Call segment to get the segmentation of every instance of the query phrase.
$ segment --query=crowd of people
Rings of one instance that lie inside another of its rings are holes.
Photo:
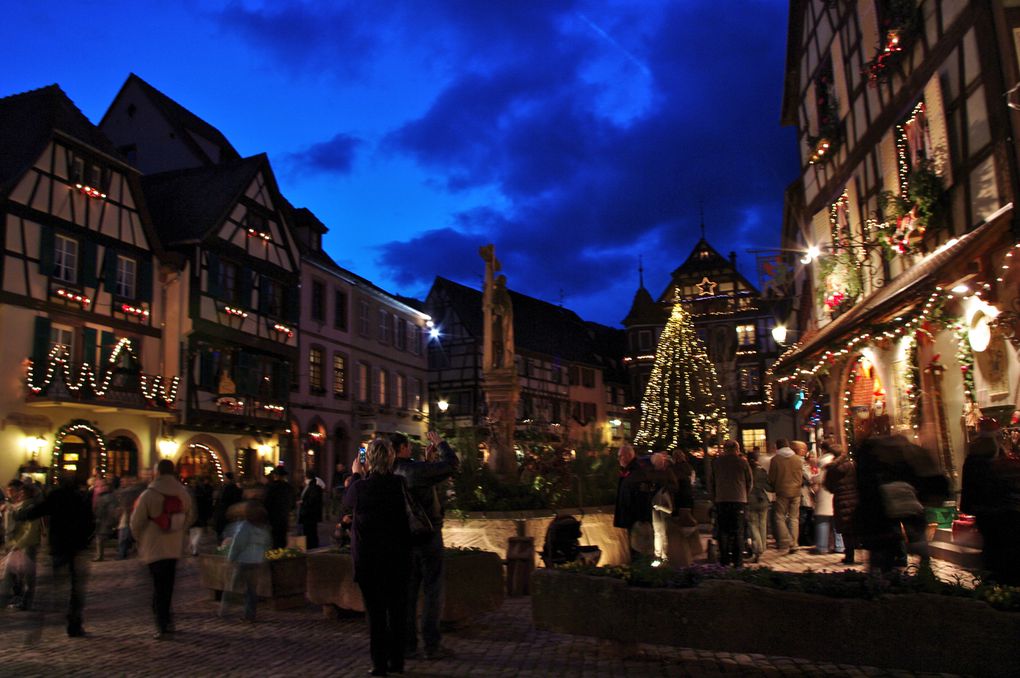
[[[868,550],[870,569],[883,572],[907,565],[909,553],[917,556],[922,566],[929,561],[926,507],[941,507],[954,498],[948,477],[939,469],[932,454],[900,435],[873,435],[862,438],[851,453],[828,440],[821,440],[813,451],[805,441],[776,439],[770,449],[743,451],[737,441],[729,440],[696,462],[700,470],[696,473],[685,450],[657,451],[641,456],[628,444],[619,449],[620,476],[613,525],[627,530],[632,561],[680,567],[690,564],[694,548],[674,549],[671,542],[689,545],[695,496],[704,496],[710,503],[711,537],[708,558],[739,569],[748,560],[756,563],[769,546],[786,555],[805,548],[810,554],[842,553],[845,564],[855,564],[858,550]],[[1020,570],[1020,506],[1017,501],[1017,461],[1011,462],[995,442],[994,426],[971,443],[963,471],[961,511],[975,515],[984,540],[984,575],[988,581],[1016,584]]]
[[[153,639],[163,639],[176,632],[172,604],[179,560],[216,544],[231,564],[230,580],[218,610],[224,617],[237,597],[243,601],[242,622],[256,621],[258,573],[268,551],[287,546],[292,535],[291,515],[306,549],[319,547],[319,529],[328,508],[338,519],[338,541],[350,543],[355,579],[363,593],[371,639],[372,674],[402,671],[405,658],[439,659],[451,653],[441,645],[444,546],[442,536],[444,509],[438,487],[460,467],[456,452],[432,431],[424,459],[413,460],[410,440],[400,433],[371,441],[364,459],[356,459],[349,474],[340,466],[330,504],[325,483],[311,470],[306,471],[300,490],[295,490],[284,467],[276,466],[260,484],[242,489],[228,472],[217,489],[206,477],[179,478],[173,461],[162,459],[153,470],[151,482],[142,479],[122,486],[121,478],[93,475],[85,486],[69,474],[50,487],[40,485],[28,476],[10,481],[3,491],[0,572],[0,605],[17,610],[33,609],[40,549],[48,541],[55,595],[67,600],[66,631],[70,637],[85,636],[84,611],[89,562],[106,560],[108,543],[116,539],[118,560],[134,557],[145,566],[152,583]],[[408,506],[417,506],[428,528],[426,535],[412,533],[408,523]],[[418,597],[424,598],[419,616]]]

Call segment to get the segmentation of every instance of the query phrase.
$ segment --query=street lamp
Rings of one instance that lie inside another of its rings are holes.
[[[787,338],[788,330],[785,326],[780,324],[772,328],[771,333],[773,338],[777,344],[785,344]]]
[[[441,414],[442,413],[446,413],[449,408],[449,401],[445,399],[441,399],[437,402],[437,406]]]

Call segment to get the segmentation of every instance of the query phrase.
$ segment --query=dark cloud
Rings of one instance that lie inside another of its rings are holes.
[[[587,73],[594,57],[591,35],[561,28],[576,19],[574,12],[551,11],[542,26],[560,27],[559,40],[544,36],[545,47],[521,36],[526,47],[518,59],[492,62],[451,82],[424,115],[392,133],[387,143],[445,178],[451,191],[490,185],[508,199],[502,221],[488,234],[501,250],[511,286],[551,300],[563,293],[582,302],[601,319],[615,323],[623,313],[594,306],[599,291],[619,287],[620,275],[634,288],[637,253],[644,253],[653,295],[666,284],[669,272],[684,260],[699,235],[699,203],[705,202],[707,238],[722,252],[736,250],[748,276],[754,278],[748,248],[778,246],[784,186],[797,174],[796,153],[792,132],[779,129],[779,101],[783,75],[785,11],[779,4],[755,3],[739,13],[722,3],[674,3],[652,24],[632,15],[606,22],[592,13],[594,40],[632,66],[632,78],[648,77],[651,90],[643,111],[622,121],[604,108],[605,90],[627,84],[594,81]],[[463,213],[450,226],[461,234],[474,217]],[[618,41],[612,26],[622,26],[629,45]]]
[[[283,164],[292,174],[299,175],[309,173],[320,173],[346,175],[352,171],[357,152],[363,144],[362,140],[354,136],[343,133],[339,133],[329,140],[314,144],[304,150],[284,155]]]

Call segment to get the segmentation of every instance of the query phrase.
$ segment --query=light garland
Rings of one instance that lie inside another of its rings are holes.
[[[205,452],[212,461],[219,480],[222,484],[225,478],[223,468],[218,456],[209,446],[199,443],[193,443],[188,446],[192,451],[197,450],[201,450]]]
[[[248,313],[240,309],[233,307],[229,306],[225,306],[223,309],[226,314],[233,316],[238,317],[243,319],[248,317]]]
[[[247,231],[248,237],[257,237],[268,243],[272,239],[271,234],[267,232],[259,231],[253,228],[248,228]]]
[[[921,421],[922,411],[920,404],[922,394],[921,389],[921,380],[918,354],[919,344],[917,337],[911,337],[907,340],[910,342],[906,352],[906,367],[904,391],[907,397],[908,413],[908,422],[914,432],[913,437],[917,439]]]
[[[96,188],[86,185],[77,182],[74,187],[80,192],[90,198],[97,199],[106,199],[107,195]]]
[[[148,309],[137,307],[127,304],[121,304],[120,309],[123,312],[129,315],[133,315],[138,317],[147,318],[151,315]]]
[[[277,333],[285,334],[289,337],[293,336],[294,329],[280,323],[275,323],[272,327]]]
[[[77,464],[68,468],[63,462],[62,448],[65,437],[70,434],[86,433],[95,439],[100,453],[97,468],[99,475],[105,476],[107,469],[107,447],[104,434],[85,420],[73,420],[58,430],[55,436],[55,442],[53,451],[52,468],[56,469],[77,471]]]
[[[650,378],[642,402],[641,422],[634,444],[657,448],[688,444],[705,445],[717,438],[726,438],[728,423],[725,410],[725,396],[719,383],[714,365],[709,358],[704,344],[695,332],[688,312],[678,299],[674,304],[671,316],[660,337]]]
[[[72,301],[80,304],[83,306],[89,306],[92,302],[91,298],[79,293],[63,288],[58,288],[55,292],[57,296],[59,296],[69,301]]]
[[[72,393],[77,394],[84,388],[88,387],[97,398],[105,397],[112,382],[116,366],[122,352],[126,350],[137,363],[137,354],[130,339],[122,338],[116,345],[107,361],[108,365],[101,379],[97,379],[96,370],[88,362],[81,364],[76,380],[71,373],[70,356],[66,346],[59,344],[53,346],[48,354],[46,375],[41,383],[37,382],[35,361],[30,358],[26,372],[26,382],[29,389],[36,395],[44,391],[55,379],[58,371],[62,373],[65,385]],[[147,383],[147,375],[141,374],[141,391],[144,397],[155,402],[162,400],[166,406],[171,406],[175,400],[180,377],[172,377],[168,393],[163,385],[164,377],[158,375],[151,386]]]

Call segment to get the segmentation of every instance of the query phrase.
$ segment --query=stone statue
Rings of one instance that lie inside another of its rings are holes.
[[[514,445],[517,405],[519,395],[516,369],[512,303],[506,284],[505,275],[495,275],[502,268],[494,253],[494,246],[490,244],[480,248],[479,253],[486,264],[485,281],[483,291],[483,387],[488,413],[487,422],[490,434],[488,444],[490,450],[489,469],[508,480],[516,478],[517,465]]]
[[[494,274],[502,269],[500,263],[494,254],[494,246],[490,244],[480,248],[479,254],[486,263],[485,283],[483,291],[483,310],[487,332],[483,354],[484,367],[490,369],[508,368],[513,366],[515,353],[512,303],[506,285],[506,276]]]

